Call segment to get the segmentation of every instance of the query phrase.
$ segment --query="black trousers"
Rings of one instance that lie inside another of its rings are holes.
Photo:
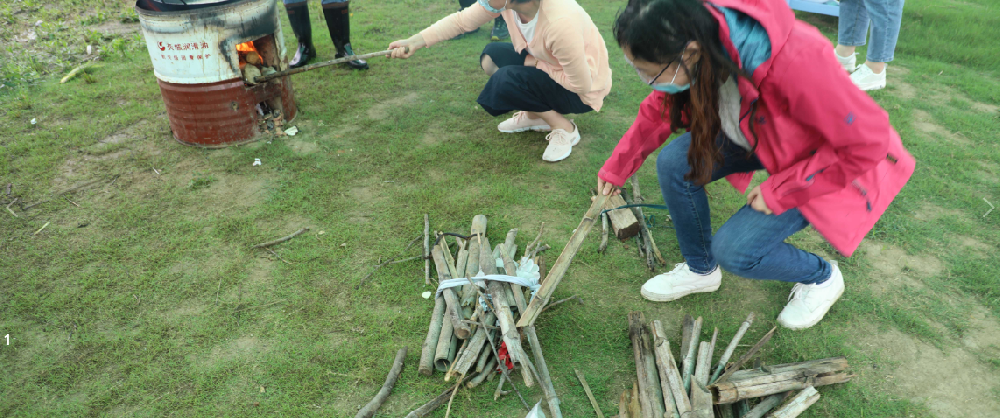
[[[484,110],[493,116],[499,116],[512,111],[546,112],[553,110],[561,114],[574,114],[585,113],[593,110],[590,106],[582,102],[579,95],[568,90],[559,84],[543,71],[533,67],[524,66],[527,50],[517,53],[511,43],[490,43],[485,48],[480,58],[480,63],[484,56],[489,56],[499,70],[492,75],[477,100]]]

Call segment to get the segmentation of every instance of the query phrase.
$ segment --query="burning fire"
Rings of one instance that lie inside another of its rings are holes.
[[[242,52],[246,53],[251,52],[257,52],[257,51],[253,44],[253,41],[250,41],[242,43],[236,45],[236,50]]]

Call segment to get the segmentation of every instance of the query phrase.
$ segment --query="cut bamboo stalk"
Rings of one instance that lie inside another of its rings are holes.
[[[814,387],[810,386],[800,392],[772,413],[769,417],[776,418],[796,418],[813,404],[819,400],[820,395]]]
[[[504,242],[504,246],[505,254],[509,257],[513,259],[516,255],[516,251],[515,240],[519,230],[515,228],[508,231],[506,238]]]
[[[716,327],[714,330],[712,337],[710,341],[710,347],[708,359],[709,359],[709,364],[707,365],[710,374],[712,368],[711,361],[714,357],[715,347],[716,349],[717,338],[720,330]],[[708,383],[707,378],[706,381],[702,384],[707,385]]]
[[[754,318],[754,313],[750,313],[747,318],[742,324],[730,343],[722,355],[717,366],[715,371],[710,379],[710,383],[715,383],[725,368],[725,366],[734,352],[739,343],[753,322]]]
[[[428,415],[445,403],[450,399],[453,392],[458,389],[456,384],[455,386],[451,386],[441,394],[427,403],[406,415],[406,418],[422,418]]]
[[[629,411],[630,400],[629,397],[629,391],[627,390],[623,391],[620,397],[618,412],[619,410],[618,418],[630,418]]]
[[[447,382],[452,374],[455,367],[459,358],[463,355],[467,346],[468,340],[461,342],[457,349],[457,351],[453,353],[450,351],[449,355],[450,365],[449,369],[445,372],[445,381]],[[462,379],[466,378],[463,374]]]
[[[608,243],[609,233],[608,222],[608,218],[606,213],[601,215],[602,225],[602,236],[601,241],[598,248],[598,252],[604,254],[606,250]]]
[[[763,418],[765,415],[783,402],[785,398],[789,396],[790,392],[783,393],[775,394],[765,398],[746,414],[741,417],[743,418]]]
[[[441,329],[435,351],[434,360],[434,366],[438,372],[447,372],[450,368],[451,364],[450,353],[457,348],[457,341],[454,337],[452,321],[443,320]]]
[[[446,314],[448,319],[452,324],[453,332],[461,339],[468,339],[471,335],[471,331],[468,326],[463,322],[464,316],[461,312],[461,305],[452,287],[441,292],[446,302]],[[435,262],[440,281],[448,280],[452,278],[443,256],[443,252],[440,246],[435,246],[431,253]]]
[[[746,353],[736,362],[725,370],[726,371],[716,380],[716,384],[723,382],[731,375],[737,371],[765,345],[771,338],[776,330],[774,326],[771,330]]]
[[[628,314],[629,331],[629,335],[632,342],[639,391],[638,395],[641,408],[642,418],[661,418],[663,413],[656,414],[655,395],[654,389],[650,387],[649,376],[646,370],[647,365],[645,355],[643,340],[645,318],[643,314],[639,312],[632,312]]]
[[[492,350],[488,349],[483,349],[482,353],[476,363],[476,372],[482,373],[486,369],[487,361],[493,358],[492,354]],[[491,329],[486,332],[493,332]]]
[[[516,363],[528,362],[525,354],[509,303],[504,288],[500,282],[492,281],[487,281],[487,290],[492,300],[492,305],[500,325],[502,340],[506,342],[508,351],[511,355],[511,360]],[[487,274],[496,274],[496,264],[489,259],[491,252],[489,240],[484,235],[473,240],[478,242],[481,251],[480,262],[480,269]],[[535,384],[531,371],[523,371],[522,376],[526,386],[531,387]]]
[[[654,340],[653,344],[656,355],[657,364],[657,368],[664,371],[669,385],[669,392],[672,396],[678,415],[683,418],[691,417],[691,408],[690,398],[684,390],[682,377],[673,356],[662,324],[659,320],[655,320],[652,324]],[[667,392],[665,389],[665,397]]]
[[[633,385],[633,386],[629,408],[629,415],[633,418],[644,418],[640,397],[637,380]]]
[[[523,257],[528,257],[531,252],[540,242],[541,237],[543,233],[545,224],[543,221],[540,225],[539,231],[534,240],[525,247]]]
[[[422,346],[420,362],[418,369],[419,373],[426,376],[431,376],[435,368],[434,361],[438,342],[443,324],[445,305],[444,298],[435,298],[435,305],[429,326],[428,333]]]
[[[703,320],[700,316],[693,322],[691,330],[690,339],[687,352],[685,355],[683,363],[683,374],[682,374],[686,391],[690,394],[691,382],[691,377],[694,371],[696,360],[697,362],[697,351],[699,347],[700,336]]]
[[[624,240],[638,235],[641,227],[634,213],[628,209],[617,209],[606,212],[608,216],[615,235],[619,240]],[[623,206],[627,204],[624,198],[620,195],[612,196],[598,196],[598,200],[602,197],[608,197],[603,209],[612,209]]]
[[[423,255],[425,263],[425,285],[430,285],[430,244],[429,215],[425,213],[424,220],[424,251]]]
[[[464,375],[468,374],[472,366],[476,364],[485,345],[487,340],[487,331],[484,327],[479,327],[473,337],[466,342],[464,351],[460,357],[456,359],[453,369],[445,378],[446,383],[453,376]],[[485,314],[484,323],[489,324],[495,321],[493,312]]]
[[[523,289],[520,285],[510,285],[513,295],[513,300],[517,308],[519,313],[523,313],[526,309],[527,303],[524,297]],[[507,249],[506,244],[503,244],[502,256],[505,270],[507,271],[507,275],[516,276],[516,266],[511,258],[507,254]],[[511,231],[516,231],[517,229]]]
[[[524,332],[528,339],[533,354],[535,359],[535,364],[541,389],[545,398],[547,406],[552,418],[562,418],[562,414],[559,406],[560,401],[555,391],[540,344],[533,326],[524,328]]]
[[[705,386],[707,383],[711,366],[710,343],[702,341],[699,345],[698,357],[696,371],[692,378],[690,392],[692,407],[695,418],[713,418],[713,409],[712,394]]]
[[[832,384],[848,382],[853,376],[843,372],[849,367],[847,361],[844,357],[825,359],[771,366],[764,370],[751,369],[738,371],[732,374],[727,380],[709,387],[713,393],[714,402],[720,404],[730,404],[745,399],[763,397],[792,390],[799,390],[811,386],[817,387]]]
[[[576,230],[571,236],[566,246],[550,270],[545,280],[526,309],[522,314],[517,326],[522,327],[533,325],[542,308],[546,305],[568,269],[573,258],[578,251],[588,233],[592,227],[601,209],[605,205],[607,196],[598,196],[584,216]]]
[[[686,313],[682,321],[682,336],[679,354],[681,363],[683,365],[684,358],[688,353],[692,339],[691,333],[692,334],[694,323],[694,318]]]
[[[733,405],[733,412],[735,418],[741,418],[750,412],[750,408],[747,400],[742,400]]]
[[[583,387],[587,396],[593,407],[598,418],[604,418],[604,416],[584,376],[578,369],[574,369],[575,374]]]
[[[734,414],[733,407],[730,405],[717,405],[715,408],[715,416],[719,418],[736,418]]]
[[[465,277],[470,278],[474,278],[478,273],[480,269],[480,255],[479,240],[474,237],[470,240],[467,262],[465,273]],[[463,286],[463,291],[461,299],[463,306],[473,303],[478,295],[476,287],[470,284]],[[474,232],[476,230],[474,226],[473,228]]]
[[[478,372],[479,373],[477,376],[466,383],[466,387],[469,389],[473,389],[479,385],[488,378],[491,374],[496,372],[496,359],[491,357],[491,360],[487,363],[488,367]],[[483,350],[488,352],[490,350]]]
[[[665,410],[665,402],[658,371],[655,362],[655,356],[652,349],[652,342],[651,333],[647,325],[643,324],[643,330],[642,341],[643,355],[646,365],[645,369],[649,386],[653,390],[651,402],[653,403],[654,413],[655,417],[660,417],[664,416]]]
[[[440,244],[444,257],[446,263],[450,274],[452,278],[460,278],[461,276],[457,270],[456,261],[452,255],[446,239],[443,235],[440,239]]]
[[[504,384],[506,380],[506,376],[502,373],[499,380],[498,386],[494,394],[494,401],[496,401],[505,393],[502,389]],[[502,362],[499,366],[500,367],[506,367]]]
[[[458,274],[456,278],[460,278],[465,276],[466,272],[466,268],[469,255],[469,250],[460,245],[456,258],[456,270]]]
[[[355,415],[355,418],[371,418],[389,396],[402,370],[407,351],[407,346],[399,349],[394,359],[393,365],[382,387],[376,396]]]

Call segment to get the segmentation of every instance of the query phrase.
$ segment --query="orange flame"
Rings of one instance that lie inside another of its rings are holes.
[[[257,51],[253,44],[253,41],[249,41],[247,42],[241,43],[236,45],[236,50],[242,52],[251,52],[251,51],[255,52]]]

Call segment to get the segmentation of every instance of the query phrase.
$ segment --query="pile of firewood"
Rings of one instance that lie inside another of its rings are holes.
[[[718,333],[717,327],[710,341],[700,341],[703,319],[685,316],[679,354],[680,362],[676,361],[661,321],[655,320],[648,324],[642,313],[629,313],[629,332],[633,345],[637,375],[632,391],[625,390],[620,397],[618,418],[657,418],[664,417],[687,418],[761,418],[765,416],[777,418],[795,418],[820,398],[815,387],[849,381],[853,376],[844,371],[849,367],[844,357],[768,366],[757,363],[750,369],[740,370],[768,342],[775,332],[774,327],[747,352],[733,363],[728,363],[753,320],[753,313],[743,323],[713,368],[713,361]],[[750,402],[760,397],[759,403]]]
[[[499,380],[494,398],[515,392],[525,408],[530,408],[514,382],[519,379],[527,388],[538,384],[543,394],[549,417],[561,417],[559,402],[533,325],[540,312],[548,305],[551,296],[599,214],[605,199],[596,199],[564,249],[547,274],[539,269],[540,286],[535,293],[521,286],[503,281],[477,278],[480,274],[518,276],[518,265],[515,261],[517,229],[509,231],[504,243],[492,246],[486,235],[487,218],[480,214],[473,218],[470,236],[459,237],[455,234],[439,234],[428,252],[436,267],[439,283],[458,278],[468,280],[468,285],[443,289],[435,300],[435,305],[421,353],[419,373],[428,377],[440,372],[450,387],[434,400],[409,414],[408,418],[422,417],[452,399],[461,386],[472,389],[498,376]],[[549,247],[540,243],[542,231],[524,250],[519,263],[523,272],[527,266],[530,276],[532,263],[542,264],[538,253]],[[448,235],[456,237],[454,254],[447,239]],[[526,339],[531,350],[531,357],[522,346]],[[510,377],[519,371],[520,379]],[[505,392],[505,383],[512,389]]]

